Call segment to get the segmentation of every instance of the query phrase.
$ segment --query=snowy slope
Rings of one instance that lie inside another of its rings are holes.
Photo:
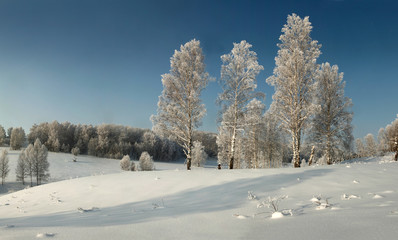
[[[391,156],[383,158],[375,158],[331,166],[318,166],[299,169],[287,168],[282,169],[236,170],[194,169],[189,172],[185,170],[166,170],[150,172],[126,172],[77,178],[52,183],[0,196],[0,239],[29,239],[42,238],[65,239],[395,239],[398,234],[398,186],[398,163],[391,161]],[[279,205],[280,210],[287,210],[281,219],[272,219],[268,208],[257,208],[258,204],[269,196],[288,195]],[[248,190],[256,195],[256,199],[248,199]],[[311,202],[314,197],[319,197],[321,205]]]

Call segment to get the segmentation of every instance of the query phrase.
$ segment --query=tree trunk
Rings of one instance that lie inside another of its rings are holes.
[[[236,127],[234,127],[233,132],[232,138],[231,141],[231,150],[230,155],[231,153],[230,157],[231,156],[230,158],[229,169],[233,169],[234,165],[234,159],[235,151],[236,135]]]
[[[310,158],[308,163],[310,167],[311,166],[313,161],[314,156],[315,146],[313,146],[311,150],[311,153]]]
[[[293,150],[293,154],[294,168],[300,168],[300,137],[300,133],[295,133],[295,136],[293,136],[293,144],[292,146]]]
[[[191,170],[192,158],[192,136],[189,141],[188,147],[187,162],[187,170]]]
[[[396,152],[395,157],[395,161],[398,161],[398,137],[395,137],[395,148]]]
[[[191,157],[187,157],[187,170],[191,170]]]

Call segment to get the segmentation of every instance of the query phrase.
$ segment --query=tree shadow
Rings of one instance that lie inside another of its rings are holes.
[[[88,227],[93,226],[112,226],[139,223],[153,221],[157,219],[178,218],[182,216],[200,213],[207,213],[224,210],[237,208],[243,206],[247,203],[247,197],[248,191],[267,193],[277,191],[284,187],[296,185],[315,177],[323,175],[332,172],[332,169],[310,169],[303,172],[284,173],[267,175],[255,178],[238,179],[236,180],[202,188],[191,189],[161,198],[155,198],[137,202],[133,201],[129,203],[100,209],[96,209],[96,204],[92,203],[93,209],[87,209],[87,211],[79,212],[78,209],[72,209],[68,212],[63,212],[47,215],[0,219],[0,225],[14,224],[17,227],[43,227],[84,226]],[[236,174],[231,171],[228,173]],[[300,181],[296,180],[300,177]]]

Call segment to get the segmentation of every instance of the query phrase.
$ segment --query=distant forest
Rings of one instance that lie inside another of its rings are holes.
[[[111,124],[102,124],[97,126],[89,125],[73,124],[69,122],[60,123],[56,121],[49,123],[47,122],[33,125],[27,137],[28,145],[38,139],[46,146],[49,151],[58,152],[70,153],[73,148],[78,148],[81,155],[86,154],[93,156],[120,159],[125,155],[129,155],[132,159],[138,159],[142,152],[148,152],[156,161],[170,161],[178,159],[183,156],[182,150],[180,146],[170,139],[159,137],[151,130]],[[197,131],[195,134],[195,140],[200,141],[209,157],[213,157],[217,156],[216,134],[212,133]],[[10,146],[12,141],[17,142],[12,137],[13,130],[16,135],[21,132],[21,140],[25,140],[23,128],[10,128],[7,132],[7,136],[3,141]],[[15,148],[20,148],[24,144],[17,144]]]

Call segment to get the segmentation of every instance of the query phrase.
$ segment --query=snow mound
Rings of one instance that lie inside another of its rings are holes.
[[[371,198],[376,199],[380,199],[385,197],[382,196],[377,194],[373,194],[375,195]]]
[[[271,217],[273,219],[277,219],[282,218],[285,216],[280,212],[274,212]]]

